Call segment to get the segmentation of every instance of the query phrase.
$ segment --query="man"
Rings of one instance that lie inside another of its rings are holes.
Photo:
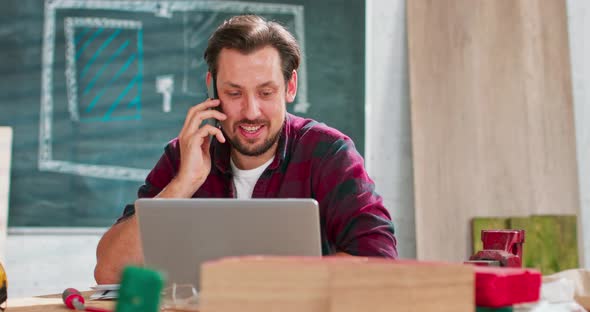
[[[211,36],[204,56],[209,68],[206,78],[207,85],[216,82],[219,99],[209,99],[191,108],[178,137],[167,144],[164,154],[148,176],[138,193],[139,197],[186,198],[194,197],[281,198],[314,198],[319,202],[323,255],[343,254],[397,258],[396,241],[390,217],[365,170],[362,159],[349,138],[338,131],[325,125],[287,113],[286,104],[294,101],[297,89],[297,71],[300,61],[300,50],[294,37],[280,25],[253,15],[244,15],[231,18],[222,24]],[[124,265],[143,263],[136,216],[132,206],[127,206],[121,219],[102,237],[97,249],[96,281],[100,284],[116,283]],[[208,119],[218,120],[219,127],[201,124]]]

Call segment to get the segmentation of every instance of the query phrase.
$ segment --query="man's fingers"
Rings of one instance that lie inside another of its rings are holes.
[[[214,119],[222,121],[228,117],[226,115],[216,110],[209,109],[205,111],[199,111],[193,115],[188,115],[186,121],[185,119],[185,124],[180,132],[194,132],[198,130],[202,126],[204,121],[208,119]]]
[[[187,114],[183,128],[189,128],[193,122],[196,114],[197,116],[200,112],[208,110],[208,109],[216,107],[220,105],[220,100],[216,99],[209,99],[199,104],[192,107],[188,110]]]
[[[203,153],[203,155],[208,154],[210,146],[211,140],[208,135],[204,139],[203,137],[203,142],[201,146],[201,149]]]
[[[197,118],[202,122],[204,120],[211,118],[213,118],[221,121],[226,119],[227,117],[226,115],[216,110],[209,109],[211,110],[202,111],[200,114],[199,113]]]
[[[226,141],[221,130],[211,125],[205,125],[198,130],[196,135],[202,138],[209,137],[207,136],[212,135],[216,137],[219,142],[224,143]]]

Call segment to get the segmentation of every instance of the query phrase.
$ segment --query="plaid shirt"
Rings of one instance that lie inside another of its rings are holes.
[[[351,139],[338,131],[315,121],[287,114],[285,125],[280,136],[276,156],[258,180],[253,191],[252,198],[312,198],[318,201],[320,210],[322,250],[324,255],[340,252],[361,256],[376,256],[397,258],[396,241],[394,230],[389,213],[383,206],[382,199],[374,190],[374,183],[366,173],[361,155],[357,152]],[[230,163],[230,146],[213,140],[210,149],[213,165],[210,173],[205,182],[193,196],[193,198],[236,198]],[[178,139],[174,139],[166,146],[164,154],[146,178],[145,184],[138,191],[138,197],[154,197],[174,178],[178,171],[180,162],[180,155]],[[133,205],[126,206],[122,219],[134,213]]]

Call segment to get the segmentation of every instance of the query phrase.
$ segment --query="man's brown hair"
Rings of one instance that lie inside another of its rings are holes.
[[[246,54],[253,52],[261,48],[268,46],[274,47],[278,51],[281,61],[283,75],[286,83],[290,80],[293,71],[299,68],[301,54],[299,46],[292,34],[281,25],[272,21],[268,21],[261,17],[256,15],[239,15],[226,20],[223,24],[218,27],[208,40],[208,46],[204,54],[204,58],[208,64],[209,70],[215,79],[217,77],[218,67],[217,61],[221,50],[225,48],[234,49]]]

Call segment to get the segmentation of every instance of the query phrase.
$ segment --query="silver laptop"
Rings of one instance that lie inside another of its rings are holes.
[[[203,262],[229,256],[262,255],[321,256],[321,246],[319,212],[317,201],[310,199],[252,199],[248,200],[228,199],[138,199],[135,203],[146,266],[165,272],[168,283],[192,284],[200,288],[200,266]]]

